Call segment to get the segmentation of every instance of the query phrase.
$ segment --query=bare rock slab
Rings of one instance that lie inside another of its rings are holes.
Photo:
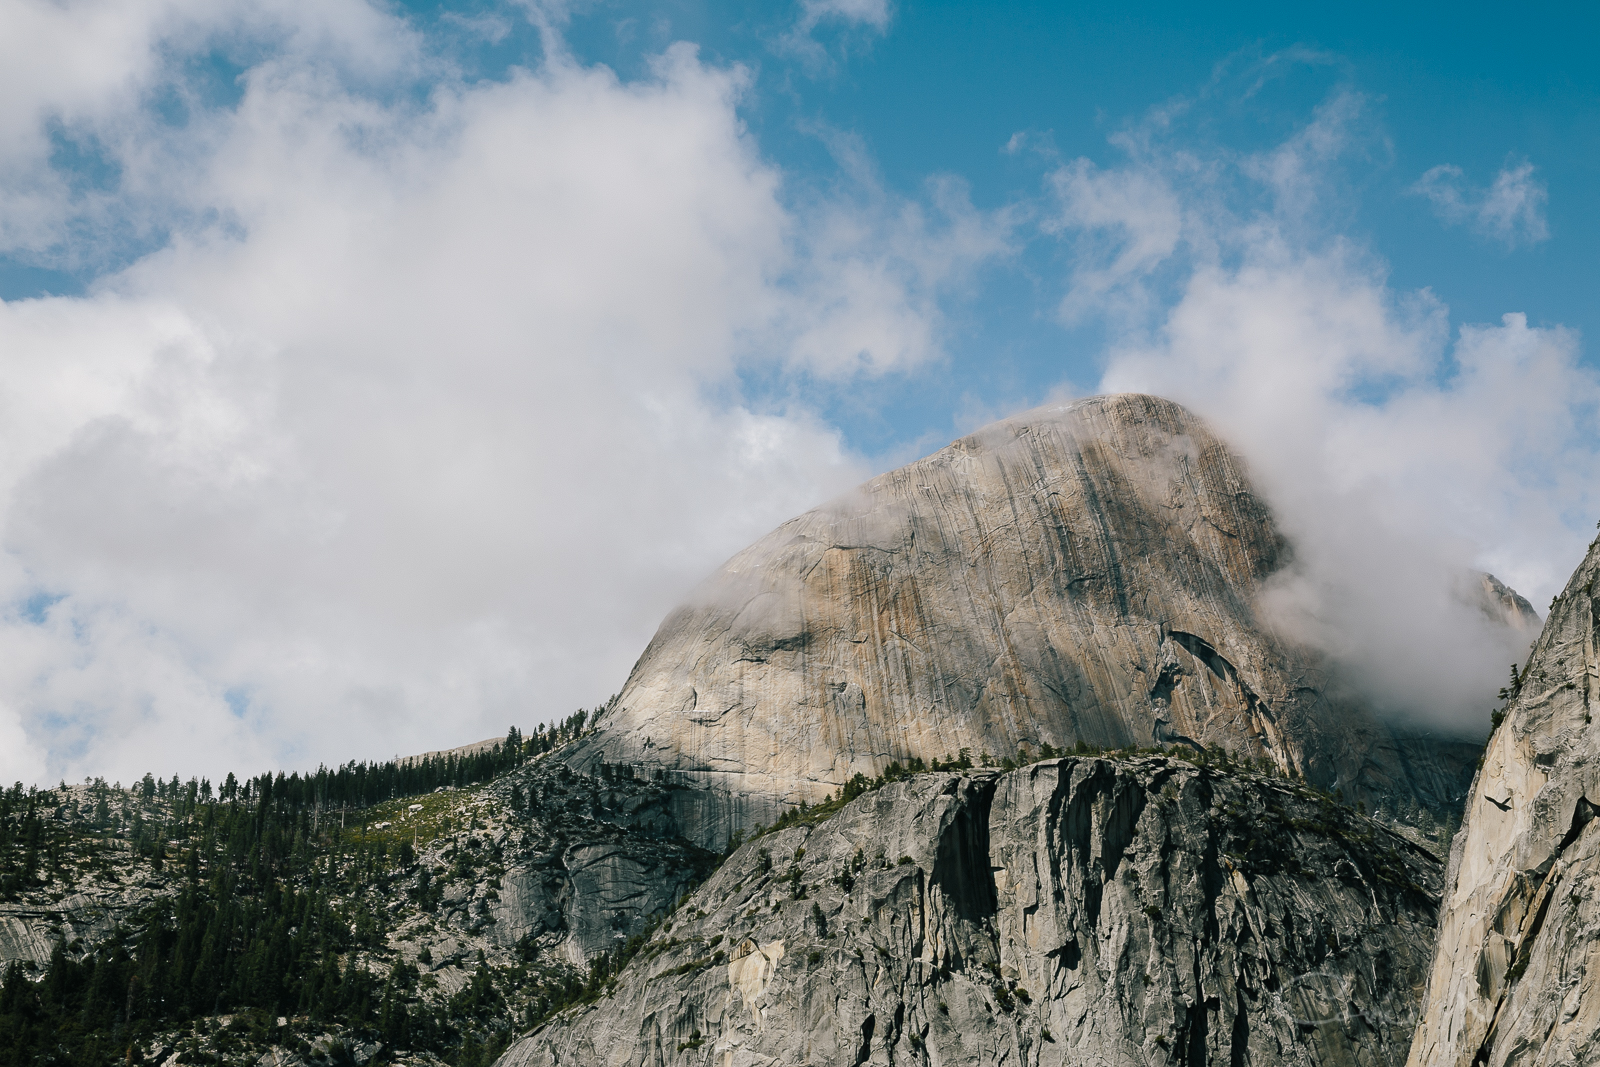
[[[1597,643],[1600,542],[1595,543],[1556,603],[1488,747],[1468,798],[1464,823],[1451,848],[1437,954],[1432,967],[1424,1012],[1409,1061],[1417,1067],[1584,1067],[1600,1062],[1600,822],[1595,821],[1600,794],[1600,665]]]

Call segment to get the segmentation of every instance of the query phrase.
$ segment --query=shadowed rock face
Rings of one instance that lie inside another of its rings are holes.
[[[510,1049],[497,1067],[552,1067],[557,1064],[945,1064],[1222,1064],[1396,1067],[1404,1061],[1430,952],[1440,872],[1437,859],[1375,823],[1278,779],[1215,773],[1176,759],[1050,760],[1004,775],[927,775],[862,796],[821,826],[788,829],[748,843],[689,898],[598,1004],[559,1017]]]
[[[1500,727],[1494,733],[1468,797],[1464,824],[1451,849],[1438,945],[1423,1015],[1408,1061],[1416,1067],[1600,1064],[1600,822],[1594,819],[1600,799],[1600,621],[1600,542],[1596,542],[1554,606]]]
[[[483,902],[476,908],[452,903],[447,892],[440,926],[457,926],[510,950],[529,937],[534,947],[580,967],[645,928],[652,916],[660,914],[715,866],[716,859],[675,836],[670,788],[635,778],[628,768],[605,767],[595,776],[576,775],[565,765],[545,760],[521,767],[483,790],[510,809],[509,824],[518,828],[514,844],[503,847],[506,869],[492,900],[483,881],[469,889]],[[520,811],[511,802],[512,786],[527,790]]]
[[[92,893],[75,892],[58,899],[40,899],[44,893],[28,894],[32,898],[0,905],[0,968],[14,960],[42,967],[48,964],[57,942],[66,943],[79,939],[90,942],[99,941],[136,915],[151,895],[135,887],[97,887]]]
[[[672,772],[671,780],[702,786],[676,813],[686,835],[709,847],[799,801],[815,802],[856,773],[875,774],[894,759],[1071,746],[1080,740],[1107,747],[1186,741],[1264,757],[1357,799],[1460,796],[1474,747],[1410,743],[1337,694],[1315,657],[1276,640],[1256,619],[1251,604],[1259,583],[1285,561],[1286,548],[1235,459],[1198,419],[1169,400],[1117,394],[1042,408],[994,425],[785,524],[732,559],[662,625],[594,736],[568,757],[580,766],[604,760]]]

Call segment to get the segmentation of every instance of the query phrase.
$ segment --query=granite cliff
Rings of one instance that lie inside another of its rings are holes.
[[[1433,962],[1424,1010],[1408,1062],[1416,1067],[1546,1067],[1600,1064],[1600,826],[1594,819],[1600,799],[1600,698],[1599,607],[1600,542],[1596,542],[1557,600],[1528,663],[1507,690],[1508,701],[1467,797],[1464,825],[1451,847],[1437,954]]]
[[[1431,947],[1441,864],[1430,852],[1304,786],[1269,775],[1211,770],[1179,759],[1080,757],[1041,762],[1009,773],[929,774],[867,793],[821,824],[786,828],[745,845],[675,912],[597,1003],[568,1011],[512,1047],[497,1067],[693,1064],[1108,1064],[1395,1065],[1404,1062]]]
[[[1476,744],[1407,737],[1341,690],[1317,655],[1279,639],[1254,613],[1254,595],[1290,552],[1234,455],[1194,416],[1169,400],[1116,394],[1047,407],[1004,420],[786,523],[729,561],[663,623],[593,736],[566,757],[581,768],[602,760],[666,773],[687,786],[678,815],[685,836],[709,848],[803,800],[814,804],[859,772],[870,777],[891,761],[1088,744],[1110,748],[1178,742],[1230,748],[1374,805],[1412,798],[1439,809],[1460,800],[1478,750]],[[1532,608],[1491,578],[1483,588],[1484,610],[1524,624]]]
[[[483,1067],[531,1064],[1037,1063],[1398,1065],[1404,1055],[1432,942],[1441,864],[1425,837],[1377,822],[1257,762],[1145,753],[1048,759],[1009,771],[980,767],[904,775],[805,813],[721,858],[676,836],[673,795],[685,788],[611,764],[588,776],[566,766],[558,749],[500,761],[493,779],[411,793],[347,812],[298,804],[293,789],[208,800],[174,787],[155,797],[102,785],[5,793],[0,803],[0,900],[10,918],[0,970],[0,1050],[19,1063],[236,1064],[259,1067]]]

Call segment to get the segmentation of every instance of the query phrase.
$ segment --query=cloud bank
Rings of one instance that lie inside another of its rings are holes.
[[[1578,361],[1578,338],[1565,329],[1533,327],[1514,309],[1496,323],[1463,326],[1452,335],[1447,310],[1429,291],[1401,292],[1390,286],[1382,259],[1342,236],[1344,175],[1373,128],[1360,95],[1340,90],[1285,142],[1244,155],[1204,141],[1171,105],[1116,137],[1126,162],[1103,170],[1084,159],[1063,166],[1050,177],[1052,230],[1073,243],[1077,256],[1060,313],[1069,320],[1094,307],[1113,324],[1114,339],[1102,388],[1156,392],[1191,405],[1243,454],[1297,555],[1261,600],[1264,615],[1284,632],[1327,650],[1345,680],[1393,715],[1481,734],[1510,661],[1525,658],[1527,637],[1494,625],[1477,605],[1470,572],[1487,569],[1540,604],[1562,586],[1600,510],[1594,487],[1600,484],[1600,380]],[[1517,170],[1507,188],[1528,177]]]
[[[638,82],[572,60],[548,30],[546,61],[497,81],[466,81],[385,8],[340,0],[309,5],[14,4],[0,62],[6,86],[0,241],[9,255],[94,276],[88,294],[0,303],[0,645],[0,779],[195,773],[417,751],[490,735],[604,699],[682,590],[765,529],[866,476],[834,430],[802,407],[758,410],[741,400],[737,373],[753,364],[840,381],[940,359],[939,293],[999,245],[955,186],[922,204],[849,195],[798,204],[738,119],[748,73],[705,63],[688,44],[669,47]],[[248,56],[218,83],[217,56]]]

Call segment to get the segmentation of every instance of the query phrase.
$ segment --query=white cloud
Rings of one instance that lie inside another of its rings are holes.
[[[1548,196],[1544,183],[1534,177],[1535,169],[1531,163],[1524,161],[1501,168],[1489,189],[1471,187],[1460,167],[1446,164],[1432,167],[1412,186],[1411,191],[1428,199],[1441,219],[1450,224],[1467,224],[1478,233],[1498,240],[1511,247],[1548,240],[1549,234],[1545,213]]]
[[[877,374],[906,371],[942,359],[941,332],[943,306],[966,288],[977,266],[1010,253],[1014,219],[1009,211],[986,214],[973,208],[964,182],[945,176],[928,182],[927,206],[897,199],[883,191],[872,174],[859,175],[863,196],[813,205],[804,237],[803,275],[795,280],[805,299],[790,304],[785,331],[792,336],[791,361],[798,369],[837,379],[858,372]]]
[[[886,0],[801,0],[800,32],[807,33],[824,21],[835,21],[848,24],[858,24],[880,32],[886,32],[892,15],[891,4]]]
[[[1295,561],[1262,600],[1276,625],[1329,651],[1346,679],[1395,713],[1481,731],[1508,663],[1524,651],[1515,635],[1489,624],[1464,590],[1462,574],[1475,567],[1491,571],[1540,604],[1558,590],[1581,553],[1598,508],[1600,380],[1579,362],[1577,338],[1565,330],[1531,328],[1520,314],[1507,314],[1500,324],[1462,327],[1452,339],[1447,310],[1428,291],[1403,293],[1389,287],[1382,261],[1338,236],[1339,184],[1324,175],[1365,135],[1350,109],[1331,105],[1281,146],[1249,156],[1197,146],[1177,131],[1143,129],[1140,151],[1123,167],[1097,170],[1079,162],[1058,172],[1053,182],[1069,236],[1092,231],[1116,237],[1070,279],[1076,295],[1091,281],[1103,294],[1118,335],[1102,388],[1157,392],[1193,406],[1241,451],[1295,548]],[[1132,301],[1145,317],[1116,317]]]
[[[0,707],[0,781],[11,783],[34,778],[43,762],[43,754],[33,744],[22,727],[21,717],[12,709]]]
[[[819,31],[832,30],[831,37],[843,54],[868,45],[873,39],[886,33],[893,16],[893,8],[888,0],[800,0],[798,16],[792,26],[772,43],[776,51],[795,55],[815,74],[832,72],[836,65],[824,44],[818,40]]]
[[[161,246],[97,281],[88,296],[0,303],[0,616],[0,738],[22,736],[0,771],[24,777],[190,773],[391,754],[462,742],[594,703],[618,687],[661,616],[692,582],[770,526],[864,475],[833,429],[805,410],[757,411],[739,399],[737,370],[753,365],[840,377],[903,368],[938,355],[936,300],[997,245],[990,226],[954,189],[929,195],[933,214],[877,192],[793,207],[737,116],[746,73],[704,64],[687,45],[667,50],[650,77],[631,83],[563,56],[501,82],[459,83],[435,67],[405,25],[365,5],[330,6],[314,39],[244,15],[194,12],[152,7],[120,40],[136,44],[93,86],[65,74],[7,112],[18,144],[73,106],[122,171],[97,205],[64,193],[0,205],[0,229],[18,246],[107,261],[117,255],[78,235],[83,218],[142,216]],[[180,127],[162,123],[149,101],[185,88],[187,52],[224,31],[252,39],[264,55],[243,75],[238,106],[205,106]],[[327,41],[340,35],[367,63],[357,71]],[[64,189],[46,154],[28,165]],[[61,9],[104,20],[113,6]]]
[[[0,203],[0,251],[30,254],[42,262],[80,266],[108,247],[147,241],[166,218],[152,199],[172,208],[166,185],[181,174],[159,166],[180,161],[157,158],[173,148],[157,109],[183,112],[188,119],[179,133],[186,152],[207,136],[210,119],[196,83],[171,77],[183,60],[248,51],[256,45],[296,57],[296,61],[370,83],[387,82],[414,72],[423,61],[419,39],[406,25],[361,0],[269,0],[247,3],[236,0],[15,0],[0,11]],[[62,151],[99,163],[99,169],[53,165]]]
[[[1109,313],[1113,301],[1120,312],[1141,314],[1147,311],[1150,297],[1142,281],[1177,250],[1184,218],[1174,192],[1163,181],[1139,172],[1104,171],[1082,157],[1054,171],[1047,179],[1056,200],[1056,211],[1043,222],[1046,233],[1073,235],[1077,240],[1076,269],[1058,311],[1069,322],[1078,320],[1091,312]]]

